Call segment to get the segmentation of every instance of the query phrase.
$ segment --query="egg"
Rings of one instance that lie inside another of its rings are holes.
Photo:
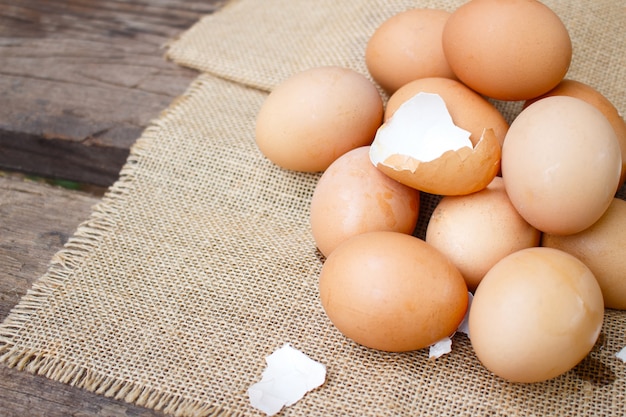
[[[601,290],[593,274],[585,264],[573,256],[557,249],[536,247],[518,251],[504,258],[491,268],[479,285],[474,295],[469,316],[469,332],[473,349],[480,362],[495,375],[512,382],[532,383],[544,381],[554,378],[573,368],[590,352],[597,340],[603,323],[604,307]]]
[[[403,85],[415,79],[427,77],[441,77],[456,78],[449,66],[444,55],[441,42],[443,28],[451,12],[438,9],[418,8],[404,11],[392,16],[381,24],[370,37],[365,49],[365,63],[374,80],[388,93],[392,93]]]
[[[523,105],[526,107],[536,101],[549,96],[558,96],[562,95],[574,97],[581,99],[593,105],[604,114],[611,124],[616,133],[620,145],[622,160],[622,171],[619,183],[621,186],[626,180],[626,122],[615,106],[601,93],[589,85],[579,81],[569,79],[565,79],[560,83],[547,93],[537,98],[528,101]]]
[[[468,303],[468,292],[463,278],[458,270],[445,256],[422,240],[410,235],[395,232],[379,231],[357,235],[343,242],[330,255],[323,264],[319,281],[320,301],[329,319],[343,335],[357,343],[372,349],[396,352],[416,350],[429,346],[453,333],[464,318]]]
[[[567,29],[557,14],[541,2],[533,0],[472,0],[457,8],[451,15],[445,25],[442,35],[442,45],[446,59],[455,74],[464,84],[483,95],[500,100],[526,100],[540,95],[555,87],[565,76],[570,66],[572,55],[572,43]]]
[[[273,163],[285,169],[304,172],[322,172],[338,157],[348,151],[371,143],[378,128],[382,122],[383,110],[382,98],[375,85],[363,75],[350,69],[336,66],[324,66],[309,69],[298,73],[289,78],[273,89],[261,106],[256,118],[255,137],[259,150]]]
[[[543,232],[562,235],[577,233],[589,227],[601,217],[615,196],[622,168],[621,152],[615,132],[606,118],[599,110],[581,99],[565,96],[552,96],[535,102],[523,110],[512,123],[506,135],[502,150],[502,175],[508,195],[516,209],[529,224]]]
[[[403,184],[427,193],[443,195],[464,195],[484,189],[498,173],[500,168],[501,148],[499,141],[492,128],[486,128],[477,141],[473,142],[471,133],[455,124],[442,97],[437,94],[420,92],[400,105],[393,115],[378,129],[370,150],[370,158],[373,164],[385,174]]]
[[[388,100],[384,114],[384,121],[387,121],[404,102],[419,93],[427,93],[438,94],[443,100],[455,124],[471,133],[470,139],[476,144],[483,134],[484,130],[488,128],[493,130],[501,145],[509,126],[501,112],[490,102],[460,82],[455,80],[439,77],[429,77],[415,80],[408,83],[399,88]]]
[[[418,220],[420,195],[418,191],[402,184],[385,175],[370,162],[368,145],[350,151],[335,160],[322,175],[318,181],[311,200],[310,213],[311,230],[317,246],[326,257],[343,241],[355,235],[370,231],[386,230],[409,234],[413,232]]]
[[[486,188],[478,192],[463,196],[444,196],[434,210],[428,223],[425,240],[448,257],[461,272],[469,289],[474,290],[491,267],[507,255],[522,249],[539,245],[540,232],[525,221],[519,214],[509,200],[501,177],[496,177]]]
[[[541,241],[542,246],[560,249],[575,256],[587,265],[596,277],[604,297],[605,307],[613,309],[626,310],[626,257],[624,251],[626,247],[626,201],[615,198],[603,216],[590,227],[576,234],[563,236],[544,234]]]

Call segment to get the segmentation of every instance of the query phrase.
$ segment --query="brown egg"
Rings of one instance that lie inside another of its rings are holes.
[[[402,103],[421,92],[437,94],[442,97],[453,120],[456,125],[471,132],[471,138],[474,143],[478,142],[485,128],[491,128],[502,145],[509,126],[502,114],[494,105],[458,81],[439,77],[430,77],[415,80],[399,88],[389,99],[385,109],[384,120],[388,120]]]
[[[575,256],[588,266],[598,281],[604,297],[605,307],[615,309],[626,310],[626,258],[625,254],[626,244],[626,201],[615,198],[602,217],[595,224],[581,232],[572,235],[562,236],[544,234],[542,238],[542,245],[562,250]]]
[[[321,303],[331,321],[345,336],[366,347],[387,351],[409,351],[424,348],[454,333],[464,317],[468,303],[468,292],[461,274],[445,256],[423,241],[413,236],[394,232],[371,232],[355,236],[345,241],[332,252],[323,265],[319,284]]]
[[[579,81],[565,79],[556,87],[544,95],[526,102],[524,108],[538,100],[549,96],[562,95],[574,97],[581,99],[594,106],[604,114],[612,125],[617,135],[620,146],[622,158],[622,171],[620,179],[620,185],[626,181],[626,122],[617,109],[604,95],[592,87]]]
[[[328,256],[341,242],[355,235],[371,231],[380,231],[384,230],[410,234],[414,231],[418,219],[419,209],[419,192],[390,178],[377,169],[369,160],[369,145],[347,152],[332,163],[319,179],[312,198],[310,210],[311,229],[317,246],[324,255]]]
[[[446,61],[441,43],[443,28],[450,14],[444,10],[420,8],[398,13],[382,23],[376,30],[368,41],[365,52],[365,61],[368,69],[374,80],[385,90],[390,94],[405,84],[415,79],[427,77],[439,77],[456,78]]]
[[[589,227],[601,217],[614,198],[621,173],[622,164],[619,144],[613,128],[600,111],[586,101],[566,96],[553,96],[537,101],[522,111],[513,122],[506,136],[502,151],[502,175],[509,198],[518,211],[526,221],[542,232],[561,235],[577,233]]]
[[[421,191],[432,194],[460,196],[476,192],[485,188],[499,172],[500,162],[500,146],[492,130],[486,130],[485,134],[473,149],[463,148],[458,151],[448,151],[439,158],[428,162],[421,162],[413,157],[397,154],[377,164],[377,168],[390,177],[401,183]]]
[[[538,96],[555,87],[564,77],[569,67],[572,56],[572,45],[567,29],[557,15],[543,3],[533,0],[471,0],[455,10],[446,23],[442,36],[443,50],[450,66],[461,81],[481,94],[500,100],[524,100]]]
[[[260,150],[270,161],[283,168],[297,171],[312,172],[323,171],[339,156],[352,149],[370,144],[382,121],[383,109],[382,99],[376,87],[364,76],[352,70],[340,67],[328,66],[314,68],[296,74],[283,82],[272,91],[263,104],[257,116],[256,125],[256,142]]]
[[[496,177],[487,188],[475,193],[463,196],[447,196],[442,198],[433,212],[428,224],[425,240],[449,258],[461,272],[469,289],[473,292],[491,267],[504,257],[519,250],[539,245],[540,232],[528,224],[519,214],[510,202],[505,190],[502,178]]]
[[[568,371],[578,364],[592,349],[600,333],[604,315],[604,306],[601,291],[593,274],[580,260],[564,252],[552,248],[536,247],[521,250],[505,257],[489,271],[479,285],[474,295],[469,315],[469,332],[472,346],[478,358],[485,367],[498,376],[512,382],[533,383],[551,379]]]

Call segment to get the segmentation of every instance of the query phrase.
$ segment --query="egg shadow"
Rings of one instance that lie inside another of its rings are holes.
[[[605,386],[610,385],[616,381],[617,377],[610,367],[596,357],[596,354],[602,350],[605,341],[605,337],[604,333],[601,333],[593,349],[573,370],[574,374],[580,379],[596,386]]]

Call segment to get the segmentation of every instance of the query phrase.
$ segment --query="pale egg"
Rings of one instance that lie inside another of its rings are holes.
[[[475,292],[469,316],[469,332],[473,349],[481,363],[489,370],[500,377],[513,382],[533,383],[548,380],[563,374],[578,364],[593,348],[601,331],[604,315],[602,292],[593,274],[586,265],[575,257],[560,250],[542,247],[535,247],[521,250],[505,257],[489,270]]]
[[[526,221],[542,232],[561,235],[577,233],[592,225],[602,216],[615,196],[622,169],[621,152],[616,134],[606,117],[592,105],[580,99],[566,96],[554,96],[539,100],[524,109],[511,124],[502,148],[502,175],[508,195],[516,209]]]
[[[529,100],[525,103],[525,107],[540,99],[550,96],[569,96],[579,98],[591,104],[603,113],[615,130],[620,145],[622,158],[622,173],[620,179],[620,185],[626,181],[626,122],[612,102],[600,92],[591,86],[577,80],[564,79],[561,83],[547,93],[535,99]]]
[[[270,161],[283,168],[296,171],[313,172],[323,171],[337,158],[351,149],[371,144],[377,129],[382,122],[383,104],[380,94],[375,86],[365,76],[350,69],[334,66],[325,66],[310,69],[296,74],[284,81],[272,91],[262,105],[257,115],[256,126],[256,142],[260,150]]]
[[[493,265],[506,256],[524,248],[538,246],[540,241],[540,232],[525,221],[519,214],[509,200],[501,177],[496,177],[485,189],[468,195],[460,196],[446,196],[441,199],[432,214],[428,223],[425,240],[446,255],[457,267],[462,274],[470,290],[475,290],[484,276]]]
[[[564,236],[548,234],[543,234],[541,246],[556,248],[572,254],[582,261],[591,269],[599,284],[605,300],[605,307],[615,309],[626,310],[626,201],[615,198],[603,216],[590,227],[576,234]]]

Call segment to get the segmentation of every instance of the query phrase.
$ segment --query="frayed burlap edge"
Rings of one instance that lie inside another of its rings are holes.
[[[112,376],[104,375],[50,356],[43,352],[37,352],[14,346],[12,339],[33,314],[41,308],[57,287],[79,270],[93,249],[97,247],[101,238],[113,228],[106,214],[120,210],[124,198],[132,189],[138,160],[142,157],[157,132],[168,119],[176,114],[181,106],[202,83],[200,77],[191,83],[187,90],[164,110],[158,118],[152,121],[132,147],[128,158],[120,173],[119,179],[109,189],[99,204],[95,205],[89,219],[79,225],[76,231],[60,251],[55,254],[50,263],[48,271],[31,287],[0,325],[0,362],[12,368],[38,375],[101,395],[177,416],[218,417],[233,417],[239,415],[223,408],[165,393],[141,385],[135,382],[121,381]]]
[[[169,394],[165,394],[131,382],[121,382],[111,377],[102,375],[79,366],[73,366],[39,353],[13,349],[6,345],[0,348],[0,362],[5,362],[10,367],[38,375],[101,395],[159,411],[176,416],[221,417],[232,417],[238,415],[216,407],[210,406]]]

